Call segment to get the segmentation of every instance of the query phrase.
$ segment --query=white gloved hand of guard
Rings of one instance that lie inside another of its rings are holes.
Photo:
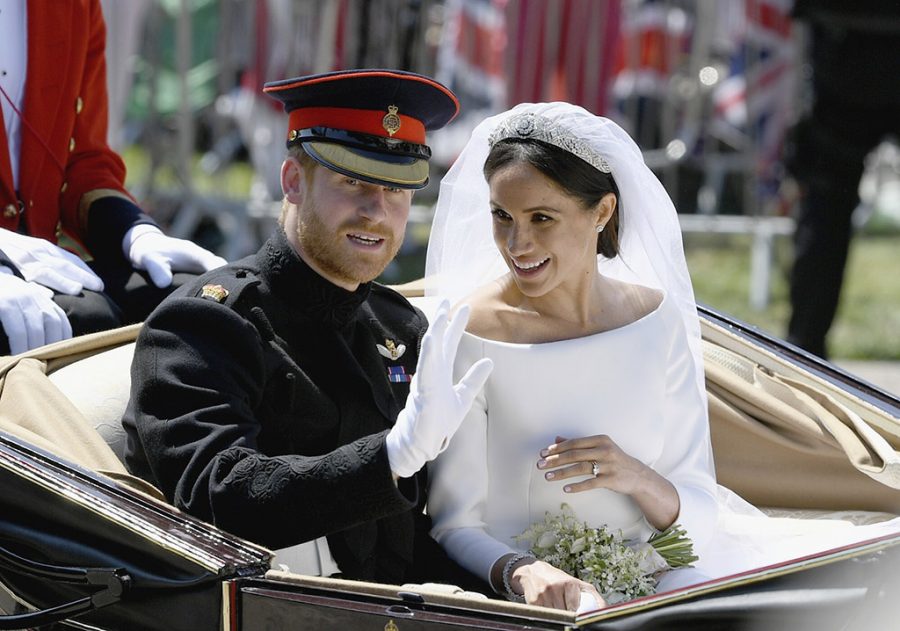
[[[102,280],[93,272],[83,260],[74,254],[44,239],[23,235],[3,228],[0,232],[0,248],[20,272],[26,281],[36,283],[67,295],[78,295],[84,289],[101,292],[104,287]]]
[[[0,321],[8,338],[11,354],[17,354],[43,345],[72,337],[72,329],[65,312],[52,300],[53,292],[45,286],[20,279],[6,266],[0,266]]]
[[[123,238],[123,252],[135,268],[147,271],[154,285],[160,288],[168,287],[172,282],[174,271],[200,273],[225,265],[227,261],[190,241],[167,236],[157,227],[147,224],[141,224],[130,228]]]
[[[449,302],[443,301],[438,308],[433,322],[424,336],[416,371],[410,385],[410,392],[405,406],[398,416],[395,424],[386,437],[386,448],[391,469],[398,477],[411,477],[445,448],[467,414],[477,394],[483,387],[493,367],[491,359],[483,358],[474,363],[457,383],[453,384],[453,369],[458,345],[468,320],[469,308],[464,305],[449,321]]]

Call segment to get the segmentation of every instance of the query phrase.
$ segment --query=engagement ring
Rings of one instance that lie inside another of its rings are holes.
[[[598,462],[596,461],[591,461],[592,470],[592,474],[594,477],[598,477],[600,473],[600,466]]]

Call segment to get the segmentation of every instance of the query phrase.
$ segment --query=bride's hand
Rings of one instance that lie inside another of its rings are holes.
[[[523,593],[527,604],[542,606],[572,611],[576,611],[582,601],[582,593],[587,593],[597,602],[597,608],[604,607],[606,603],[594,587],[590,584],[573,577],[546,562],[534,560],[534,561],[520,565],[513,570],[510,579],[510,586],[518,593]]]
[[[545,476],[546,480],[559,481],[589,476],[588,479],[565,484],[565,492],[577,492],[599,488],[605,488],[629,495],[640,493],[650,477],[652,469],[639,460],[627,454],[608,435],[597,435],[574,439],[557,438],[555,443],[542,450],[537,464],[538,468],[546,471]]]
[[[538,468],[545,471],[545,478],[550,482],[564,481],[564,492],[573,493],[604,488],[631,496],[637,503],[649,523],[659,530],[665,530],[674,522],[680,512],[680,501],[676,489],[669,481],[643,462],[627,454],[608,435],[596,435],[576,439],[556,438],[556,442],[541,451]],[[570,482],[570,478],[580,478]]]

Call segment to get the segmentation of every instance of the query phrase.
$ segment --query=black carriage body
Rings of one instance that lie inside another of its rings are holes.
[[[355,586],[343,581],[329,581],[272,573],[266,578],[237,581],[238,629],[370,629],[374,631],[448,631],[460,629],[485,629],[499,631],[586,629],[600,631],[725,630],[860,631],[878,628],[891,628],[896,623],[900,599],[900,537],[861,545],[815,559],[792,562],[737,577],[730,577],[687,589],[661,594],[580,616],[530,606],[416,592],[395,588],[390,592],[383,586]]]
[[[219,628],[227,598],[223,599],[223,583],[229,579],[262,574],[269,568],[271,553],[190,517],[165,504],[118,485],[98,475],[70,465],[5,434],[0,434],[0,581],[4,589],[3,607],[10,616],[0,618],[0,629],[33,627],[62,619],[71,619],[93,627],[134,631],[160,629],[188,631]]]

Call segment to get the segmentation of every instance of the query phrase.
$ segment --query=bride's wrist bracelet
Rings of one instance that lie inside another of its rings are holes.
[[[535,559],[534,555],[526,553],[517,553],[508,560],[504,565],[502,575],[503,586],[506,598],[511,601],[525,603],[524,595],[516,593],[512,588],[510,582],[513,569],[516,564],[525,559]]]

